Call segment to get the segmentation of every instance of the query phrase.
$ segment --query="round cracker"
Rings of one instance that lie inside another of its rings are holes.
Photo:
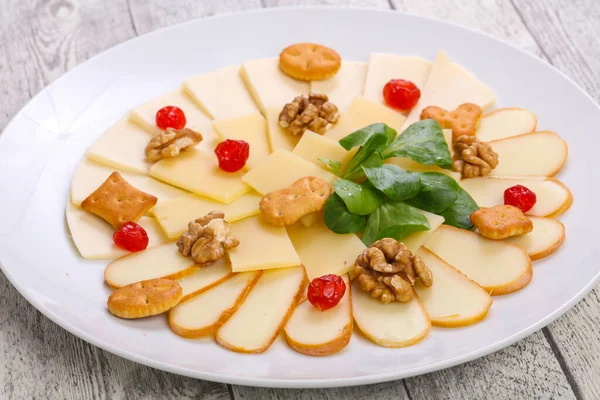
[[[316,80],[325,80],[331,78],[337,73],[341,66],[341,56],[334,50],[325,46],[313,43],[298,43],[286,47],[280,54],[279,66],[284,73],[296,79],[307,81]]]
[[[107,303],[109,311],[114,315],[119,317],[128,319],[141,318],[166,312],[178,304],[182,296],[182,289],[179,283],[173,280],[160,278],[133,283],[115,290],[109,297]]]

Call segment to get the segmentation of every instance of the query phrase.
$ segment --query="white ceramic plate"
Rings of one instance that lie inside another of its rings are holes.
[[[0,255],[5,275],[28,301],[57,324],[94,345],[129,359],[167,371],[198,378],[240,384],[280,387],[322,387],[364,384],[407,377],[455,365],[498,350],[543,327],[571,307],[596,284],[599,278],[597,241],[600,224],[596,205],[599,198],[600,170],[592,165],[599,159],[600,137],[594,132],[600,124],[600,110],[588,95],[555,69],[532,56],[488,36],[440,21],[394,12],[321,8],[268,10],[205,19],[161,30],[118,46],[82,64],[46,88],[15,116],[0,138]],[[192,341],[175,336],[168,328],[164,316],[140,321],[129,321],[111,317],[104,306],[110,290],[102,284],[105,263],[81,260],[68,235],[64,215],[72,172],[89,145],[110,125],[133,106],[178,86],[185,77],[243,61],[277,54],[284,46],[297,41],[317,41],[337,49],[346,60],[367,60],[370,52],[384,51],[433,59],[438,47],[446,50],[452,59],[464,65],[498,93],[498,106],[520,106],[534,111],[539,119],[539,128],[557,131],[570,143],[570,158],[559,176],[571,189],[576,200],[571,210],[561,218],[567,227],[568,240],[556,254],[535,264],[534,280],[522,291],[495,299],[490,314],[481,324],[459,329],[434,328],[429,336],[417,345],[399,350],[377,347],[356,333],[343,353],[323,358],[313,358],[295,353],[280,339],[264,355],[239,355],[217,346],[211,339]]]

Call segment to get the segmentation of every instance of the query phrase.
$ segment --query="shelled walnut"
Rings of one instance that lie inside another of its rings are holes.
[[[394,301],[403,302],[410,302],[413,298],[413,286],[418,277],[424,286],[429,287],[433,284],[433,277],[430,271],[420,257],[415,255],[403,244],[392,238],[385,238],[378,241],[359,255],[355,263],[354,276],[362,290],[370,292],[372,297],[379,298],[382,303],[386,304]]]
[[[228,222],[224,221],[224,213],[217,211],[212,211],[203,217],[189,223],[187,232],[181,235],[177,243],[180,253],[185,256],[191,256],[192,260],[198,264],[202,265],[206,265],[223,257],[226,251],[239,245],[239,241],[231,235],[230,228]]]
[[[201,134],[190,129],[185,128],[185,129],[178,130],[171,128],[167,128],[165,131],[152,137],[145,149],[145,153],[146,157],[149,162],[155,162],[168,157],[175,157],[182,151],[184,151],[199,143],[203,138]]]
[[[279,116],[279,123],[280,127],[287,129],[289,133],[295,136],[303,134],[307,129],[319,134],[324,134],[329,123],[336,124],[340,117],[338,109],[336,105],[328,101],[328,96],[325,94],[309,93],[308,97],[304,95],[297,96],[292,102],[286,104]]]
[[[498,165],[498,154],[494,152],[492,148],[488,143],[479,141],[476,136],[462,135],[454,140],[453,145],[455,151],[453,165],[455,171],[460,172],[463,178],[470,178],[489,175],[494,168]]]

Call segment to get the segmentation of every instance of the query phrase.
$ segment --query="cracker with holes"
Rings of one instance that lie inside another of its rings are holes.
[[[173,280],[160,278],[133,283],[116,290],[108,297],[107,305],[110,312],[114,315],[121,318],[130,319],[140,318],[160,314],[169,310],[178,304],[182,296],[182,288],[178,282]]]
[[[104,219],[116,229],[120,228],[124,224],[130,221],[135,222],[153,207],[159,201],[156,197],[137,189],[131,185],[117,172],[113,172],[99,187],[82,202],[81,208],[94,214]]]
[[[279,65],[281,70],[287,75],[293,78],[306,81],[319,80],[325,80],[330,78],[337,74],[341,66],[341,57],[336,51],[328,47],[313,43],[298,43],[286,47],[280,54]]]
[[[498,205],[490,208],[482,208],[472,213],[470,217],[471,221],[478,229],[481,235],[489,239],[500,240],[510,237],[530,233],[533,229],[533,223],[519,208],[509,205]]]
[[[331,194],[331,189],[328,183],[322,179],[312,176],[300,178],[289,187],[272,192],[264,196],[259,205],[261,213],[266,221],[275,226],[286,226],[291,225],[298,221],[301,217],[320,210],[324,207],[325,203]]]
[[[449,111],[437,106],[428,106],[421,112],[420,119],[433,119],[437,121],[443,129],[452,129],[453,141],[462,135],[475,136],[482,113],[482,109],[478,105],[471,103],[465,103],[460,105],[454,111]]]

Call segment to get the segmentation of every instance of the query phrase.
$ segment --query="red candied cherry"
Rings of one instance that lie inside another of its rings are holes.
[[[388,106],[403,112],[411,110],[416,105],[420,98],[421,94],[420,90],[413,82],[401,79],[392,79],[384,86],[383,93],[384,100]]]
[[[532,191],[526,187],[521,185],[515,185],[505,190],[504,195],[504,204],[513,206],[518,208],[525,212],[529,211],[536,203],[536,194]]]
[[[167,106],[160,109],[156,114],[156,124],[160,129],[165,130],[168,128],[172,128],[178,130],[184,128],[187,122],[185,114],[181,109],[175,106]]]
[[[149,241],[147,233],[143,227],[134,222],[127,222],[113,234],[113,242],[119,247],[128,251],[135,252],[143,250],[147,248]]]
[[[249,157],[250,147],[248,143],[242,140],[237,140],[227,139],[217,145],[214,151],[218,159],[220,169],[229,172],[236,172],[244,167]]]
[[[346,285],[344,281],[340,276],[333,274],[329,274],[313,279],[308,287],[307,297],[311,304],[322,311],[329,309],[337,305],[346,292]]]

